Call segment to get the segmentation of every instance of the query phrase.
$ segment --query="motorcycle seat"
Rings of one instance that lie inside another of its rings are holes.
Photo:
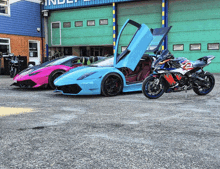
[[[202,60],[195,60],[197,61],[193,62],[193,66],[194,68],[197,67],[204,67],[206,64],[206,62]]]

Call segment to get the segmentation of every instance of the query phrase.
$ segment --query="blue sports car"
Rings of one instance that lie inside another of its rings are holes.
[[[150,29],[144,24],[140,24],[136,22],[131,20],[127,20],[123,26],[118,36],[116,44],[115,53],[113,57],[108,57],[104,60],[99,61],[89,65],[76,68],[69,71],[59,77],[55,79],[54,83],[56,87],[56,91],[59,91],[66,95],[97,95],[102,94],[105,96],[113,96],[117,95],[122,92],[142,91],[142,83],[145,78],[150,74],[151,70],[151,66],[152,58],[150,54],[155,55],[158,51],[165,37],[169,31],[171,27],[167,28],[162,28]],[[126,38],[130,38],[129,42],[126,46],[122,52],[123,44],[121,40],[122,38],[124,43]],[[127,33],[133,31],[135,33],[131,36],[127,35]]]

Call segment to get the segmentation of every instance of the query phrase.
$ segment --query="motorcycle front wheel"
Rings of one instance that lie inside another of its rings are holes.
[[[213,75],[210,73],[208,72],[202,75],[199,76],[204,79],[204,85],[193,87],[193,90],[196,94],[201,95],[205,95],[211,92],[214,87],[215,83],[215,79]]]
[[[16,68],[12,68],[14,69],[10,70],[10,76],[11,78],[15,77],[15,76],[17,73],[17,69]]]
[[[148,76],[144,81],[142,85],[142,91],[145,96],[150,99],[156,99],[162,96],[164,92],[164,85],[160,79],[156,77],[150,76]]]

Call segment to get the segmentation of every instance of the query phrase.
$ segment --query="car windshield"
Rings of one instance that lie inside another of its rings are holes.
[[[108,57],[106,59],[102,60],[99,61],[89,65],[89,66],[96,67],[113,67],[113,65],[114,57],[112,56]]]
[[[48,66],[46,67],[50,66],[55,65],[60,65],[65,62],[69,60],[74,58],[74,56],[65,56],[67,57],[58,58],[60,59],[53,60],[43,66]]]

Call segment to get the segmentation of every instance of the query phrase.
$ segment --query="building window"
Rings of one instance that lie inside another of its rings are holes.
[[[190,50],[201,50],[201,44],[190,44]]]
[[[87,26],[95,26],[95,20],[88,20],[87,22]]]
[[[4,38],[0,38],[0,52],[2,52],[4,54],[10,53],[10,39]]]
[[[29,56],[32,57],[38,57],[38,43],[34,41],[29,41]]]
[[[83,25],[83,21],[76,21],[75,23],[75,27],[82,27]]]
[[[108,19],[100,19],[99,22],[100,25],[108,25]]]
[[[10,15],[10,7],[9,0],[0,0],[0,15]]]
[[[176,44],[174,45],[173,46],[173,51],[183,51],[184,49],[184,45],[182,44]]]
[[[64,28],[68,28],[71,27],[71,22],[64,22],[63,25]]]
[[[52,28],[59,28],[59,23],[52,23]]]
[[[219,50],[219,43],[208,43],[208,45],[207,49],[210,50]]]

